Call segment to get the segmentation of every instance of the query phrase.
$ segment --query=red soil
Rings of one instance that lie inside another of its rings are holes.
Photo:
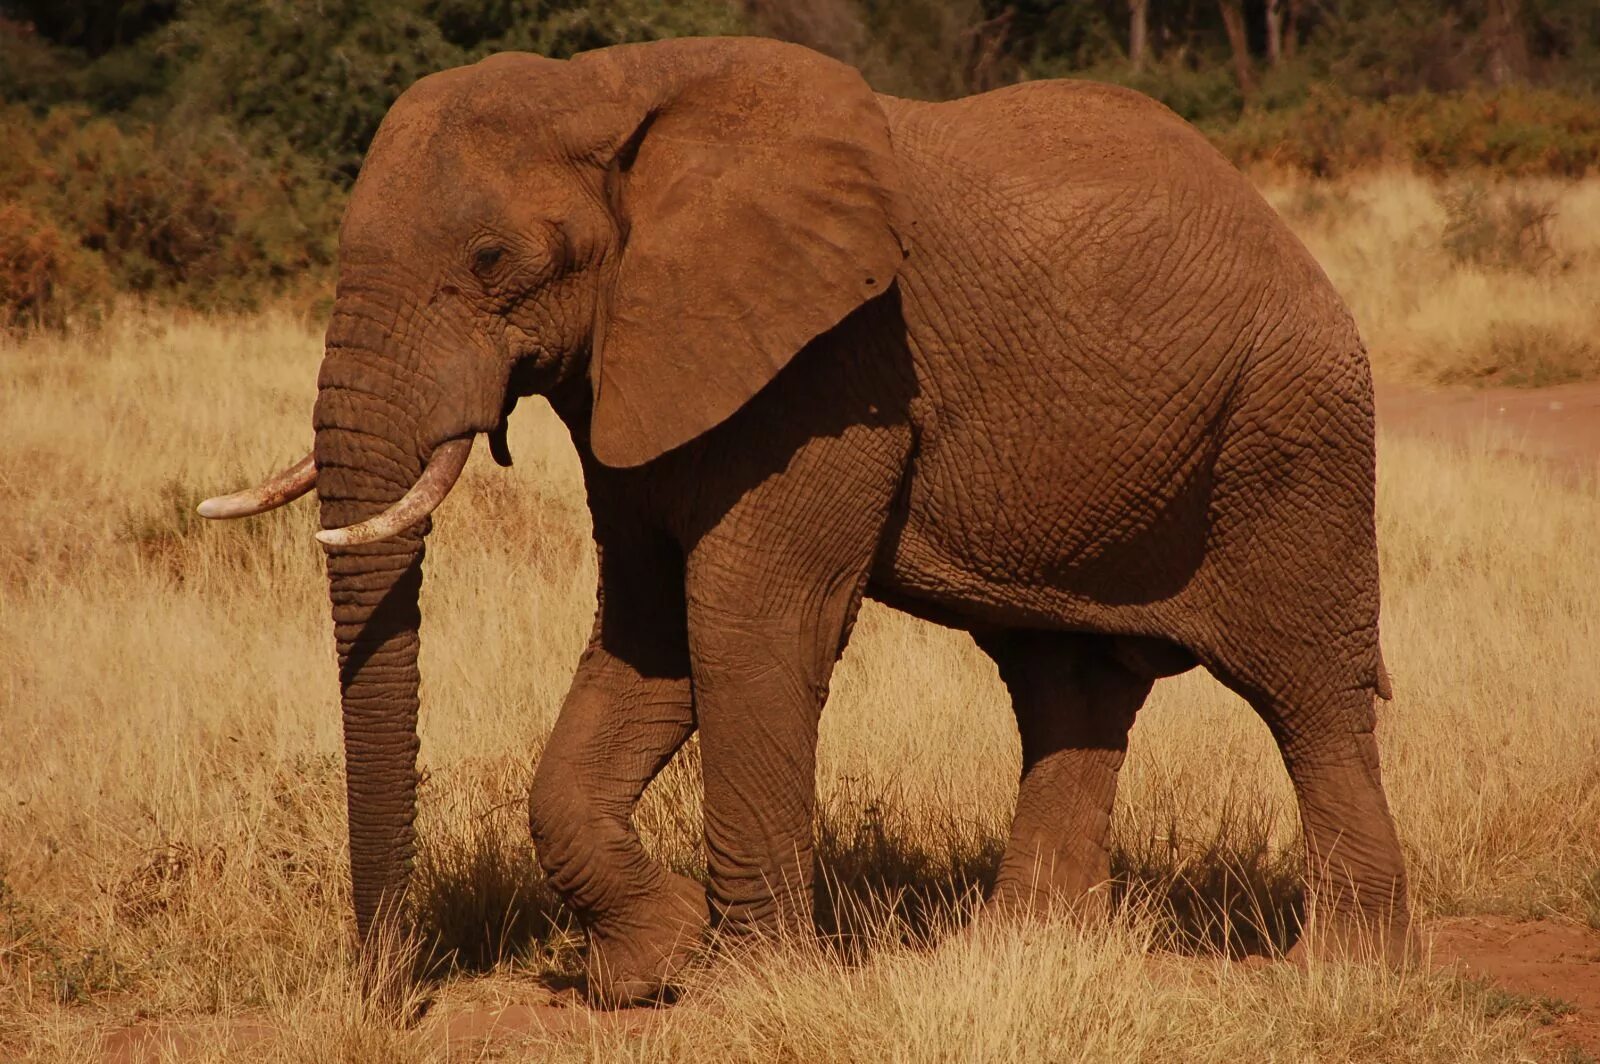
[[[1512,994],[1539,1001],[1550,1018],[1549,1036],[1562,1045],[1592,1055],[1600,1055],[1600,934],[1584,926],[1551,920],[1521,922],[1494,915],[1440,920],[1431,925],[1432,961],[1438,967],[1453,967],[1470,977],[1485,979]]]
[[[1470,447],[1483,447],[1492,452],[1528,456],[1548,460],[1582,477],[1592,478],[1600,472],[1600,381],[1534,389],[1424,389],[1380,383],[1377,393],[1378,420],[1381,431],[1430,437]]]

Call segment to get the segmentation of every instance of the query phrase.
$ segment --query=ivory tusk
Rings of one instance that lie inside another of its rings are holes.
[[[317,474],[313,454],[309,452],[304,458],[252,489],[204,500],[197,508],[199,515],[209,519],[227,519],[251,516],[283,506],[304,494],[314,486]]]
[[[427,516],[444,500],[465,467],[473,442],[472,435],[447,441],[435,449],[420,477],[405,495],[383,512],[363,522],[343,528],[322,530],[315,537],[324,545],[342,547],[366,544],[392,537],[408,529]]]

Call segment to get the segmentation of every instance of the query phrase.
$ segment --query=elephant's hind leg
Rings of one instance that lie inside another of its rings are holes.
[[[1261,377],[1242,388],[1215,469],[1206,571],[1197,578],[1187,642],[1215,675],[1252,704],[1274,735],[1296,792],[1308,856],[1308,895],[1313,904],[1312,948],[1321,940],[1342,953],[1402,955],[1408,950],[1406,879],[1402,853],[1382,785],[1375,733],[1375,689],[1383,683],[1378,638],[1379,575],[1374,516],[1375,458],[1370,384],[1364,356],[1347,320],[1320,346],[1260,362]]]
[[[1382,784],[1376,738],[1374,692],[1367,685],[1327,683],[1325,677],[1270,694],[1247,684],[1229,684],[1250,701],[1268,724],[1278,744],[1296,792],[1308,861],[1307,900],[1312,919],[1294,953],[1304,955],[1308,950],[1359,958],[1402,960],[1411,949],[1406,876],[1402,852]]]
[[[1114,642],[1110,638],[1058,632],[1016,631],[981,637],[978,644],[994,659],[1012,698],[1022,744],[1022,770],[1016,814],[991,901],[995,907],[1040,911],[1052,904],[1081,905],[1110,879],[1108,835],[1119,770],[1125,757],[1129,730],[1154,681],[1151,674],[1131,669],[1114,656]]]

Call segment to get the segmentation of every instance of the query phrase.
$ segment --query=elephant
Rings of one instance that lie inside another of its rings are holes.
[[[354,185],[339,235],[338,278],[318,381],[312,453],[258,487],[202,503],[208,518],[256,514],[315,488],[320,505],[342,700],[353,899],[358,936],[368,943],[399,919],[414,855],[420,586],[426,533],[480,434],[507,465],[506,422],[520,398],[541,395],[565,424],[581,462],[598,559],[597,618],[530,786],[528,814],[539,865],[586,928],[591,994],[608,1005],[659,999],[712,929],[731,937],[811,930],[816,743],[824,699],[863,597],[972,635],[1010,691],[1023,754],[1016,811],[989,903],[1003,913],[1092,906],[1110,877],[1108,823],[1131,724],[1156,679],[1203,666],[1269,725],[1295,789],[1322,942],[1393,950],[1409,929],[1405,866],[1380,774],[1374,699],[1390,697],[1380,643],[1371,366],[1351,315],[1316,262],[1242,176],[1180,117],[1140,93],[1086,81],[1049,79],[937,104],[876,95],[854,68],[797,45],[748,38],[689,38],[611,47],[560,60],[510,52],[421,79],[384,117]],[[630,815],[647,784],[695,732],[701,747],[708,885],[668,871],[643,847]]]

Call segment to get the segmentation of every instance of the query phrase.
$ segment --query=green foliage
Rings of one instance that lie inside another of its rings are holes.
[[[1018,80],[1024,70],[1016,58],[1006,50],[1009,29],[1015,20],[1004,12],[992,19],[980,0],[815,0],[801,5],[782,0],[743,0],[749,32],[799,43],[856,66],[875,89],[892,95],[922,99],[947,99],[982,91]]]
[[[559,57],[606,45],[681,35],[738,33],[744,24],[726,0],[664,4],[647,0],[181,0],[176,5],[153,3],[128,46],[95,54],[115,25],[114,11],[78,27],[43,3],[30,31],[21,24],[0,25],[0,58],[10,60],[0,78],[0,93],[40,105],[79,100],[97,111],[116,111],[192,124],[224,118],[270,152],[286,150],[324,163],[342,183],[354,177],[372,134],[393,101],[405,88],[428,73],[472,62],[494,51],[526,50]]]
[[[10,21],[0,18],[0,93],[14,105],[0,109],[0,137],[9,148],[0,168],[0,327],[63,324],[72,313],[92,313],[115,290],[179,300],[198,307],[241,307],[323,277],[332,263],[343,195],[380,120],[401,91],[426,74],[511,48],[561,56],[604,45],[669,36],[739,32],[743,22],[724,0],[665,5],[644,0],[395,0],[183,0],[138,5],[92,4],[70,11],[40,2],[19,5]]]
[[[96,51],[101,32],[65,32],[53,37],[46,30],[51,22],[12,21],[0,16],[0,102],[27,102],[41,108],[60,103],[80,103],[98,112],[126,111],[160,96],[171,72],[148,28],[119,46]],[[56,5],[63,12],[77,5]]]
[[[1316,32],[1312,52],[1319,77],[1358,97],[1381,99],[1400,94],[1461,90],[1473,81],[1478,57],[1472,53],[1472,40],[1452,4],[1396,4],[1381,0],[1341,0],[1329,6]]]
[[[314,5],[236,0],[188,0],[184,16],[168,29],[168,46],[179,71],[171,88],[173,110],[187,121],[219,114],[254,132],[258,140],[322,161],[346,178],[353,176],[368,142],[387,108],[405,87],[429,73],[462,63],[464,56],[414,4],[361,0],[322,0]]]
[[[1245,100],[1229,70],[1223,65],[1192,68],[1180,62],[1171,62],[1136,73],[1125,65],[1100,67],[1085,71],[1083,76],[1125,86],[1152,96],[1190,122],[1230,121],[1238,117],[1243,109]]]
[[[133,42],[170,21],[178,11],[178,0],[78,0],[72,3],[62,3],[58,0],[9,0],[6,6],[11,18],[18,22],[29,24],[40,37],[60,45],[78,49],[90,56],[97,57]]]
[[[380,120],[399,93],[423,75],[505,49],[561,56],[611,44],[691,34],[757,33],[797,41],[857,65],[880,92],[946,99],[1032,77],[1087,76],[1144,90],[1203,128],[1233,159],[1328,175],[1377,164],[1409,165],[1434,173],[1470,166],[1515,175],[1581,175],[1600,165],[1600,7],[1591,0],[1522,0],[1509,35],[1493,33],[1491,0],[1286,0],[1277,62],[1269,62],[1265,0],[1241,0],[1245,54],[1235,56],[1219,3],[1149,0],[1144,60],[1133,67],[1129,0],[807,0],[195,0],[7,0],[0,14],[0,128],[10,149],[0,166],[0,324],[61,323],[71,306],[91,310],[116,289],[209,306],[243,304],[312,277],[330,264],[340,203]]]

